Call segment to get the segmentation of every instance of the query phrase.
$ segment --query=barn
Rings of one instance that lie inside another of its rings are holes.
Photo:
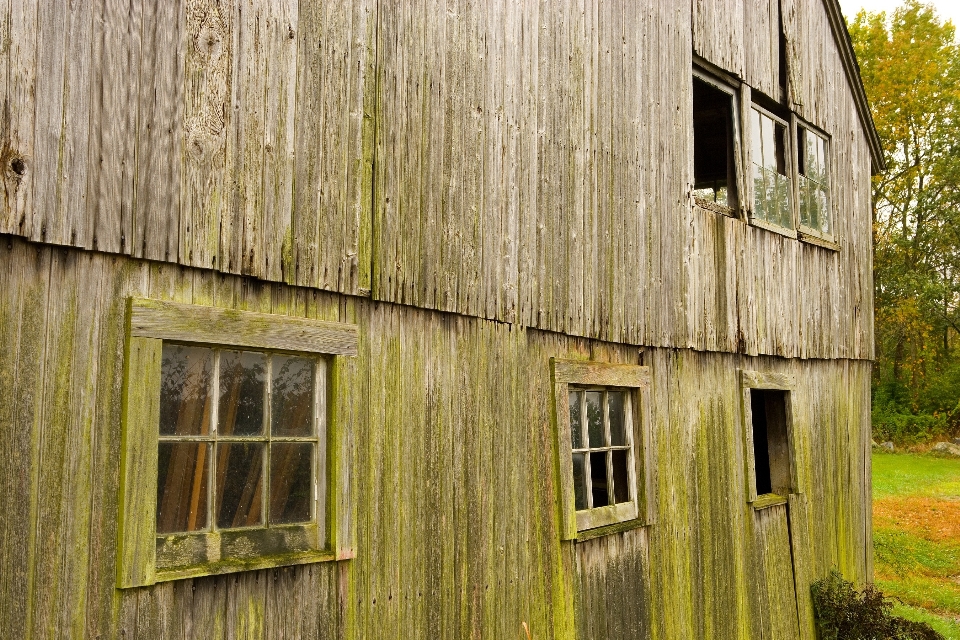
[[[3,0],[0,20],[0,637],[15,639],[622,639],[813,639],[810,584],[834,569],[860,584],[872,580],[870,406],[873,317],[871,176],[884,162],[837,0],[88,0]]]

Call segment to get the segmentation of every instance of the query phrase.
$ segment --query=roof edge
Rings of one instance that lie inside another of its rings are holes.
[[[822,0],[825,6],[835,41],[837,42],[846,75],[854,95],[856,106],[866,133],[871,154],[872,164],[872,174],[876,175],[886,169],[882,145],[872,116],[860,73],[859,67],[848,30],[838,0]]]

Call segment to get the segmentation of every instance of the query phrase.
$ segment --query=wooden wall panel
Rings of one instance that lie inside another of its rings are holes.
[[[745,61],[745,51],[751,44],[746,35],[746,5],[757,0],[691,0],[692,12],[692,32],[694,52],[707,61],[737,77],[744,77]]]
[[[525,621],[536,638],[568,638],[578,628],[595,636],[758,638],[759,584],[752,509],[747,505],[739,368],[794,375],[795,433],[800,494],[787,506],[796,549],[810,549],[796,569],[800,587],[836,568],[859,581],[869,576],[869,412],[870,364],[853,360],[790,359],[667,349],[633,347],[276,284],[175,265],[39,245],[4,235],[0,245],[0,418],[10,426],[3,447],[0,508],[6,514],[0,549],[0,634],[9,637],[269,638],[518,636]],[[196,579],[122,591],[114,589],[119,425],[125,302],[129,295],[359,323],[361,353],[345,367],[344,396],[336,400],[353,437],[350,512],[355,558],[348,561]],[[548,362],[551,356],[648,365],[653,374],[651,439],[655,463],[656,525],[576,545],[559,541]],[[601,615],[601,602],[625,612],[622,616]]]
[[[744,81],[754,89],[776,100],[780,100],[780,9],[779,0],[744,0],[744,45],[745,50]]]

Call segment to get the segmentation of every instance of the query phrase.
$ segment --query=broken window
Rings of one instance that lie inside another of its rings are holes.
[[[787,125],[783,120],[754,104],[751,110],[751,161],[753,188],[752,217],[777,226],[793,230],[792,195],[787,170]]]
[[[757,495],[772,494],[786,496],[791,490],[791,466],[789,450],[788,425],[788,390],[754,389],[749,390],[751,409],[751,425],[756,491]]]
[[[805,230],[829,236],[832,232],[832,223],[829,202],[829,184],[827,164],[827,142],[824,137],[805,126],[797,124],[797,132],[798,200],[799,204],[800,224]]]
[[[733,90],[695,75],[693,81],[694,176],[694,195],[696,199],[734,209],[737,205],[734,140],[736,111]]]

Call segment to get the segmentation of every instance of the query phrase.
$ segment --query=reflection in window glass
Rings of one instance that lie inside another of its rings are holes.
[[[751,109],[751,160],[754,195],[752,217],[787,228],[793,228],[791,194],[786,163],[786,127],[779,122],[755,109]]]
[[[588,423],[589,445],[592,448],[601,447],[605,444],[601,396],[601,392],[591,391],[586,392],[586,411]]]
[[[271,448],[270,475],[270,522],[277,524],[308,522],[311,518],[311,508],[313,468],[312,462],[314,445],[310,443],[273,443]]]
[[[243,436],[260,434],[263,429],[264,400],[266,387],[265,383],[266,357],[261,353],[242,351],[221,351],[220,362],[219,411],[218,428],[219,434]]]
[[[158,469],[156,531],[160,533],[199,531],[207,527],[207,509],[209,453],[209,444],[198,443],[161,442],[158,448]]]
[[[832,232],[831,220],[828,197],[828,178],[826,156],[826,140],[803,126],[797,126],[798,146],[798,184],[800,212],[800,223],[806,227],[827,234]]]
[[[613,446],[621,446],[626,445],[626,437],[624,427],[624,393],[621,391],[607,393],[611,444]]]
[[[210,427],[211,397],[211,381],[213,369],[213,349],[194,347],[165,343],[162,348],[160,412],[160,435],[198,435],[208,433]]]
[[[262,478],[264,445],[260,443],[219,443],[217,447],[216,499],[217,527],[222,528],[244,527],[262,524]]]
[[[293,436],[304,436],[312,434],[314,362],[308,358],[275,355],[272,361],[272,430],[274,435]]]
[[[581,404],[583,397],[583,393],[574,391],[569,393],[569,405],[572,449],[579,449],[582,445],[582,433]]]

